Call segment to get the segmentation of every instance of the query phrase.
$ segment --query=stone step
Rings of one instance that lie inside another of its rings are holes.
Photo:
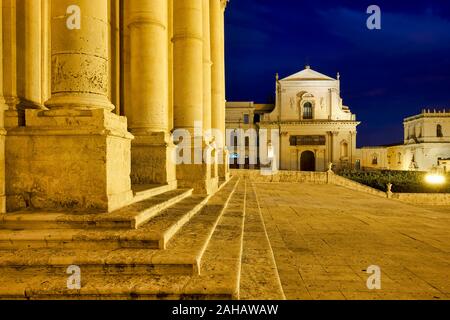
[[[258,197],[256,193],[254,184],[247,180],[246,205],[246,211],[244,232],[242,262],[240,288],[240,300],[285,300],[286,298],[281,283],[271,244],[267,232]]]
[[[178,230],[196,214],[206,203],[209,197],[201,196],[192,196],[182,200],[171,207],[159,213],[148,222],[141,227],[137,229],[124,230],[120,229],[46,229],[16,230],[0,229],[0,249],[28,249],[51,248],[102,250],[111,250],[123,248],[145,249],[165,249],[168,242]]]
[[[238,185],[210,240],[201,260],[201,272],[193,276],[184,287],[183,292],[186,296],[201,296],[213,293],[218,296],[222,296],[229,300],[240,298],[241,260],[242,262],[244,222],[245,217],[246,187],[245,181],[241,180]]]
[[[162,185],[154,184],[150,184],[132,185],[132,189],[134,197],[133,198],[133,202],[131,203],[135,203],[149,198],[154,197],[167,192],[172,191],[177,189],[177,182],[169,184]]]
[[[191,290],[187,291],[183,289],[193,277],[184,275],[121,275],[120,277],[104,275],[81,275],[81,289],[67,289],[68,274],[62,275],[51,275],[47,276],[39,275],[24,275],[20,277],[12,277],[9,275],[0,274],[0,300],[76,300],[86,299],[91,300],[141,300],[145,299],[152,300],[227,300],[233,299],[233,295],[223,290],[211,291],[207,292],[203,290],[199,291]]]
[[[20,230],[45,229],[81,229],[104,228],[114,229],[118,228],[127,229],[136,229],[148,221],[158,213],[172,206],[185,198],[192,196],[193,189],[179,189],[163,193],[127,206],[111,213],[95,214],[76,214],[40,212],[20,212],[4,214],[0,215],[0,229]]]
[[[206,236],[209,240],[206,246],[199,245],[201,241],[190,242],[190,246],[182,246],[186,236],[207,225],[206,221],[211,221],[209,216],[210,210],[206,211],[206,215],[195,224],[194,219],[200,216],[200,212],[187,224],[168,246],[167,251],[172,251],[170,255],[180,258],[181,250],[191,247],[193,251],[201,252],[201,272],[194,274],[166,274],[162,275],[136,274],[129,274],[123,273],[114,275],[102,274],[96,275],[81,268],[81,290],[67,290],[67,280],[69,276],[64,270],[55,270],[59,272],[47,275],[40,273],[8,272],[0,271],[0,299],[184,299],[222,299],[227,300],[239,298],[239,283],[240,275],[244,218],[245,188],[245,183],[236,184],[237,179],[226,185],[208,204],[212,207],[225,202],[228,206],[223,211],[218,219],[217,224],[210,236]],[[207,229],[204,234],[210,233]],[[189,256],[189,251],[184,253]]]
[[[181,229],[167,246],[166,250],[134,249],[103,250],[63,249],[57,248],[13,250],[0,250],[0,273],[14,273],[18,275],[27,274],[63,274],[69,266],[74,265],[79,266],[83,272],[90,274],[117,275],[127,274],[131,275],[136,274],[144,275],[154,274],[158,275],[185,274],[189,275],[199,274],[200,270],[199,266],[203,253],[214,230],[226,206],[236,187],[236,181],[226,184],[220,192],[211,197],[210,201]]]

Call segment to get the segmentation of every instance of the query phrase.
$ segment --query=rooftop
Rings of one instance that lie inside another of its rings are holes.
[[[301,71],[285,78],[280,81],[306,81],[304,80],[311,81],[336,81],[336,79],[335,79],[311,69],[311,67],[307,65],[304,70]]]

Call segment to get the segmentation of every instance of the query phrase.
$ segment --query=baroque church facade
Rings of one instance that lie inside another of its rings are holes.
[[[248,123],[247,119],[250,115],[250,125],[257,126],[258,130],[266,129],[270,138],[272,130],[278,130],[279,134],[278,157],[278,166],[281,170],[324,171],[328,169],[330,163],[339,168],[350,167],[354,165],[357,159],[356,139],[358,122],[348,107],[344,105],[340,92],[340,74],[335,78],[330,77],[313,70],[310,66],[306,66],[304,70],[282,79],[276,78],[276,103],[270,108],[266,105],[259,105],[243,102],[231,102],[227,104],[227,124],[235,128],[237,122]],[[232,152],[234,146],[231,142],[227,148]]]

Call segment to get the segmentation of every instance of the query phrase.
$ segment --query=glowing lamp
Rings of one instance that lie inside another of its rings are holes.
[[[439,174],[434,173],[430,173],[425,176],[425,180],[428,184],[439,185],[444,184],[446,180],[444,176]]]

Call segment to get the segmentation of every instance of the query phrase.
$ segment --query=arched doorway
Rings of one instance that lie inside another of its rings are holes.
[[[301,154],[300,165],[300,170],[303,171],[314,171],[316,170],[315,161],[315,156],[314,152],[310,151],[305,151]]]

